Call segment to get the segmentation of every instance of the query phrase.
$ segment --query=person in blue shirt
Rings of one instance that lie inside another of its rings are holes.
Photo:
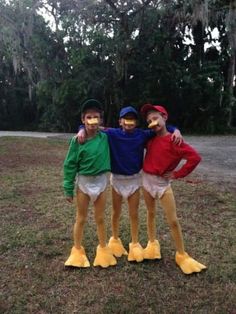
[[[151,130],[143,130],[137,127],[138,117],[138,113],[132,106],[128,106],[121,109],[119,116],[119,120],[120,128],[110,128],[102,130],[107,134],[110,149],[111,163],[111,176],[110,180],[112,189],[112,236],[109,241],[108,245],[116,257],[119,257],[123,255],[128,255],[128,261],[142,262],[144,258],[144,251],[138,239],[139,237],[138,232],[138,212],[140,196],[141,178],[141,172],[143,164],[144,149],[147,141],[156,134]],[[129,253],[127,253],[119,236],[119,226],[122,207],[122,199],[127,199],[130,221],[131,237],[131,241],[129,244]],[[183,139],[178,129],[171,127],[167,127],[172,134],[172,139],[177,143]],[[78,139],[82,142],[86,137],[84,129],[80,129],[77,135]]]

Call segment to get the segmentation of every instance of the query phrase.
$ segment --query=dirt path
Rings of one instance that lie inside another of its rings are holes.
[[[208,181],[223,183],[230,183],[236,187],[236,136],[186,136],[185,140],[192,145],[198,150],[202,157],[202,161],[198,167],[197,166],[196,172],[200,173],[202,177]]]
[[[192,145],[198,150],[202,157],[202,161],[195,171],[204,180],[215,182],[224,183],[228,183],[233,185],[236,189],[236,136],[184,136],[186,142]],[[0,131],[0,136],[25,136],[43,138],[67,138],[71,137],[71,134],[54,133],[28,132],[20,132],[4,131]]]

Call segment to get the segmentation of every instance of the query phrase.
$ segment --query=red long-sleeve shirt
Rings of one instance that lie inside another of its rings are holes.
[[[159,175],[161,176],[166,172],[173,171],[174,178],[181,178],[186,176],[191,173],[201,160],[200,155],[189,145],[183,142],[180,146],[175,144],[171,140],[171,134],[168,134],[164,136],[156,136],[150,140],[147,145],[147,150],[144,161],[143,168],[144,172],[155,175]],[[186,160],[186,163],[179,169],[175,171],[173,170],[177,167],[181,160]]]

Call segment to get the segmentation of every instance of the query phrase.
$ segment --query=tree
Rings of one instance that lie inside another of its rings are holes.
[[[140,105],[146,102],[158,103],[166,106],[174,123],[184,130],[213,133],[231,129],[236,122],[235,111],[235,1],[211,0],[184,1],[180,0],[136,0],[132,1],[118,0],[21,0],[0,1],[0,68],[0,114],[5,124],[0,127],[9,128],[35,128],[47,130],[76,131],[80,115],[80,106],[85,99],[90,97],[97,98],[104,103],[105,111],[105,124],[117,126],[119,109],[125,105],[133,105],[138,109]],[[219,48],[214,47],[212,29],[217,29],[219,34],[218,43]],[[54,23],[50,27],[47,19]],[[45,12],[49,18],[45,19]]]
[[[228,99],[227,99],[229,104],[228,107],[228,118],[227,125],[230,129],[232,126],[233,118],[233,114],[236,121],[236,99],[234,95],[235,79],[236,57],[236,2],[235,0],[231,0],[229,6],[229,10],[226,21],[227,32],[229,44],[229,63],[228,70],[227,85]]]

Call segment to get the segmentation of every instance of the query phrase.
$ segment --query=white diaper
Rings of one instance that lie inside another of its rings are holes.
[[[95,176],[93,176],[77,175],[76,182],[76,184],[81,191],[85,194],[86,194],[90,197],[91,201],[95,202],[99,195],[106,189],[108,182],[108,174],[106,173],[103,174]]]
[[[111,174],[110,182],[112,186],[119,195],[126,199],[130,196],[137,190],[141,187],[141,174],[139,173],[132,175],[125,175]]]
[[[143,172],[142,175],[142,181],[143,187],[146,191],[150,193],[153,198],[155,198],[157,194],[159,198],[161,198],[168,187],[170,187],[170,180],[168,179],[166,179],[160,176],[150,174]]]

